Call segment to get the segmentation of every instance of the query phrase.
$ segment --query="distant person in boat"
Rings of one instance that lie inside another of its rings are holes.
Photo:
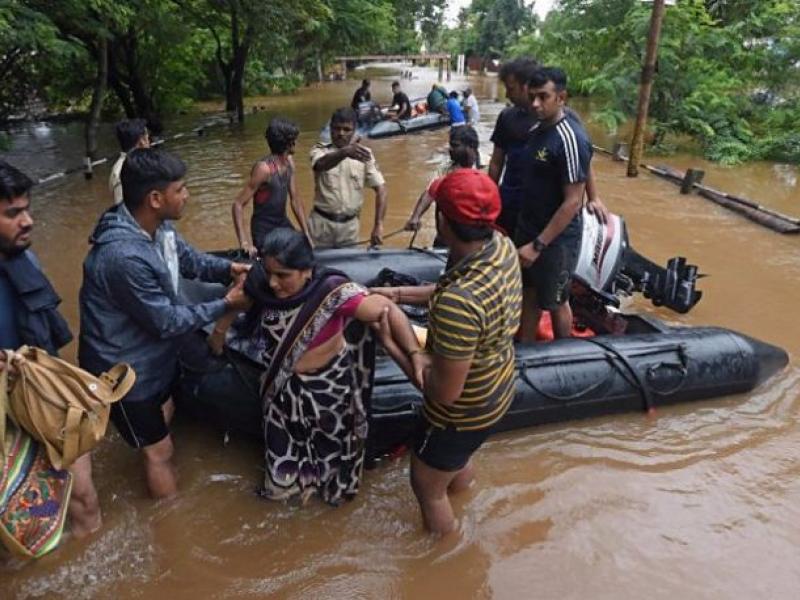
[[[353,320],[385,328],[385,347],[411,380],[419,382],[422,365],[422,351],[407,318],[397,306],[382,295],[372,294],[340,272],[316,267],[312,249],[306,238],[292,229],[276,229],[267,234],[260,252],[261,259],[250,272],[244,285],[251,305],[238,329],[248,345],[259,349],[255,356],[267,368],[262,384],[266,467],[262,496],[274,500],[299,499],[303,502],[316,493],[327,503],[336,505],[355,496],[359,488],[368,428],[367,412],[370,401],[372,378],[369,354],[374,352],[373,339],[364,327],[345,340],[344,331]],[[233,310],[217,323],[209,342],[215,352],[221,354],[227,331],[238,314]]]
[[[422,374],[424,402],[411,458],[411,484],[420,505],[426,528],[438,534],[454,530],[455,520],[449,495],[465,490],[475,478],[471,457],[488,437],[494,425],[504,416],[514,396],[516,375],[515,368],[514,336],[519,326],[522,289],[517,251],[510,239],[494,230],[494,221],[500,212],[501,202],[496,184],[485,174],[477,170],[460,168],[443,178],[430,192],[436,202],[437,231],[451,249],[448,268],[435,286],[373,289],[396,302],[427,304],[429,308],[429,325],[426,344],[426,365]],[[381,337],[389,336],[385,328],[381,328]]]
[[[16,350],[25,345],[38,347],[55,356],[73,338],[68,325],[57,309],[61,301],[44,272],[36,256],[30,249],[34,223],[31,213],[31,190],[34,184],[30,178],[7,162],[0,160],[0,371],[9,368],[4,350]],[[77,459],[70,468],[73,480],[68,509],[72,533],[77,537],[84,537],[100,528],[102,521],[98,497],[92,478],[91,455],[87,453]],[[64,511],[62,507],[50,506],[55,511]],[[56,505],[57,499],[51,498],[50,505]]]
[[[298,127],[292,122],[281,117],[275,117],[269,122],[265,135],[270,150],[270,154],[256,162],[251,171],[249,180],[234,201],[232,208],[233,221],[240,248],[253,258],[256,254],[261,241],[268,231],[280,227],[293,227],[285,212],[288,197],[292,211],[301,231],[311,239],[310,232],[303,203],[297,191],[294,162],[293,157],[299,132]],[[252,198],[253,204],[249,237],[244,226],[244,209]]]
[[[317,143],[309,153],[315,181],[315,192],[314,205],[309,221],[309,227],[315,244],[321,247],[339,247],[357,244],[360,230],[360,214],[364,200],[364,187],[374,189],[376,202],[374,225],[369,239],[372,245],[382,245],[383,225],[387,202],[385,181],[369,148],[360,144],[356,132],[356,113],[348,108],[340,108],[334,112],[330,120],[331,143]]]
[[[150,138],[145,119],[130,119],[118,122],[115,127],[115,131],[121,150],[120,155],[112,167],[109,179],[109,188],[113,195],[115,205],[121,204],[123,200],[122,189],[120,174],[122,167],[128,152],[137,148],[146,148],[150,147]]]
[[[391,87],[393,95],[391,103],[390,113],[393,120],[401,120],[410,119],[412,112],[411,104],[408,97],[401,89],[399,81],[393,82]]]
[[[514,237],[523,271],[524,297],[520,337],[522,342],[534,342],[542,310],[550,311],[555,338],[570,337],[572,328],[572,311],[568,300],[571,279],[576,267],[582,236],[581,210],[592,153],[592,145],[584,128],[565,114],[567,77],[561,69],[550,67],[541,67],[533,72],[527,83],[529,99],[537,120],[524,147],[522,165],[525,174],[524,187],[526,195],[518,216]]]
[[[463,102],[464,108],[466,112],[467,124],[476,128],[480,120],[480,108],[471,88],[466,88],[463,92],[464,101]]]
[[[246,299],[243,292],[244,276],[250,267],[195,251],[174,229],[171,222],[181,218],[189,197],[185,182],[186,167],[180,159],[162,150],[151,148],[135,150],[128,155],[121,173],[124,201],[102,215],[90,239],[92,246],[83,264],[83,281],[80,291],[80,335],[78,356],[81,367],[97,376],[119,362],[129,363],[136,371],[136,382],[126,398],[112,405],[111,420],[127,444],[141,452],[148,490],[153,498],[173,497],[177,492],[177,480],[172,460],[173,446],[169,425],[174,409],[170,394],[177,372],[177,354],[185,335],[215,321],[229,309],[244,306]],[[181,278],[223,283],[236,282],[223,298],[199,304],[186,304],[182,297]]]
[[[491,139],[494,145],[488,173],[491,178],[499,184],[503,207],[501,215],[497,222],[509,235],[514,236],[518,215],[527,195],[524,185],[525,175],[525,162],[524,147],[531,129],[538,120],[529,100],[526,85],[533,72],[540,66],[534,58],[522,57],[503,64],[499,76],[505,86],[507,98],[513,105],[504,109],[498,117]],[[608,211],[600,199],[594,181],[592,169],[590,167],[586,188],[588,200],[587,207],[602,223],[607,220]],[[575,112],[565,106],[565,113],[570,121],[582,127],[581,121]]]
[[[403,228],[407,231],[418,231],[421,225],[421,218],[434,201],[431,190],[440,184],[442,178],[457,169],[470,169],[476,166],[479,150],[478,135],[472,127],[466,126],[451,129],[449,139],[449,151],[450,161],[441,168],[425,190],[418,199],[407,222]],[[439,240],[437,235],[437,240],[434,241],[434,246],[440,246]]]
[[[458,92],[453,91],[449,93],[449,98],[446,104],[447,111],[450,117],[450,123],[452,128],[462,127],[466,125],[466,120],[460,103],[458,99]]]
[[[437,112],[441,114],[446,114],[447,110],[446,106],[448,99],[448,94],[446,89],[442,86],[437,84],[433,84],[430,92],[427,97],[428,112]]]
[[[367,102],[371,102],[370,79],[363,79],[360,87],[354,93],[351,103],[351,107],[354,111],[358,112],[361,104]]]

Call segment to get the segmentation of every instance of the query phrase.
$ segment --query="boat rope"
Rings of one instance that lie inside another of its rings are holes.
[[[646,381],[644,380],[626,355],[609,344],[595,338],[581,338],[586,342],[594,344],[606,350],[608,356],[610,361],[615,365],[614,358],[618,359],[631,375],[637,388],[641,394],[645,410],[650,414],[655,413],[655,408],[650,389]]]
[[[615,372],[615,368],[609,369],[606,377],[578,392],[563,396],[550,393],[545,391],[536,385],[528,375],[527,370],[538,365],[522,365],[519,370],[519,376],[521,380],[525,382],[528,386],[539,394],[551,400],[563,402],[567,402],[581,398],[599,389],[607,384],[612,378]],[[612,363],[612,367],[616,366]]]
[[[345,248],[368,244],[371,244],[371,238],[366,239],[337,246],[337,248]],[[398,235],[402,233],[406,232],[405,227],[400,229],[392,232],[383,236],[383,240],[389,239]],[[377,247],[375,246],[369,246],[372,247]]]

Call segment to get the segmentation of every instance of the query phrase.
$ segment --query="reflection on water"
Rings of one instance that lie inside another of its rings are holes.
[[[146,498],[137,456],[114,434],[96,451],[95,472],[105,516],[105,528],[86,544],[68,540],[62,550],[34,564],[12,563],[0,568],[4,597],[345,598],[673,598],[794,597],[800,583],[800,426],[798,422],[800,369],[795,358],[787,370],[751,394],[661,410],[654,419],[635,414],[507,434],[494,439],[477,455],[478,482],[455,503],[462,517],[458,536],[438,543],[422,533],[404,458],[367,473],[358,499],[336,510],[313,501],[305,508],[266,503],[253,493],[261,472],[258,446],[235,438],[226,448],[215,431],[180,422],[175,433],[181,496],[173,502],[153,503]],[[628,308],[686,325],[712,324],[730,327],[800,353],[794,315],[800,296],[791,285],[800,280],[800,246],[797,238],[777,235],[696,196],[681,196],[676,186],[645,175],[634,181],[625,177],[625,167],[599,155],[594,162],[603,199],[627,220],[632,244],[658,262],[680,252],[711,276],[700,281],[706,295],[690,315],[673,315],[635,299]],[[263,134],[268,118],[280,113],[298,122],[302,131],[297,154],[299,190],[309,210],[314,186],[306,156],[333,108],[348,103],[357,81],[315,87],[290,97],[252,99],[251,105],[264,106],[242,126],[220,127],[201,138],[186,137],[168,145],[189,164],[190,207],[179,227],[189,240],[203,248],[224,248],[235,242],[229,207],[255,160],[267,152]],[[64,301],[64,312],[77,332],[77,291],[87,238],[97,216],[108,203],[107,167],[100,167],[97,178],[86,183],[80,175],[40,189],[35,194],[36,248]],[[385,231],[399,229],[443,156],[448,132],[442,131],[369,142],[387,179],[390,205]],[[800,214],[796,167],[763,163],[728,170],[685,155],[662,159],[677,167],[705,167],[708,183],[793,214]],[[20,126],[10,160],[39,176],[80,162],[82,143],[80,126]],[[494,78],[469,79],[482,106],[481,149],[488,155],[493,121],[502,107]],[[420,69],[423,78],[402,84],[411,98],[427,93],[432,73]],[[391,77],[373,78],[373,95],[388,103]],[[176,121],[174,130],[190,130],[198,119],[189,115]],[[105,127],[101,154],[115,152],[109,128]],[[363,222],[366,236],[374,202],[368,194]],[[433,233],[430,222],[418,239],[429,242]],[[467,80],[453,80],[452,88],[466,87]],[[391,242],[400,246],[409,239],[400,235]],[[599,142],[610,145],[598,130],[593,132]]]

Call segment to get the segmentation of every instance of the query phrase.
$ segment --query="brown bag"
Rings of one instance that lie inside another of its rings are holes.
[[[45,445],[50,462],[57,469],[67,468],[79,457],[96,446],[105,434],[110,414],[110,405],[125,396],[135,382],[135,373],[129,365],[121,363],[97,377],[65,361],[51,356],[40,348],[24,346],[16,351],[7,351],[7,358],[17,371],[12,384],[2,385],[7,376],[0,379],[0,441],[4,435],[6,406],[11,418],[34,438]]]

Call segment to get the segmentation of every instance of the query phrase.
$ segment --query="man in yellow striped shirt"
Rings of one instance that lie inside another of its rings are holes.
[[[503,417],[514,396],[515,379],[513,338],[519,326],[522,288],[518,258],[513,242],[493,228],[500,209],[500,197],[495,183],[485,174],[472,169],[458,169],[437,182],[430,191],[437,204],[437,231],[450,248],[449,268],[439,281],[429,300],[429,328],[426,350],[428,361],[423,374],[424,410],[411,461],[411,484],[421,507],[426,528],[437,533],[447,533],[456,526],[448,494],[466,489],[474,478],[471,456],[487,438],[493,425]]]

